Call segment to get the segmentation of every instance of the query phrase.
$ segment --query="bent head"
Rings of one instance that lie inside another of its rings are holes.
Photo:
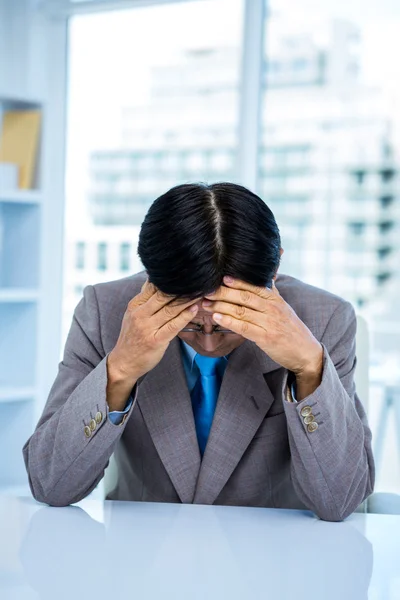
[[[206,296],[221,287],[225,274],[257,286],[270,286],[277,273],[282,252],[279,229],[273,214],[263,200],[244,187],[233,183],[222,183],[210,184],[197,183],[176,186],[155,200],[143,221],[139,237],[138,254],[151,282],[164,293],[176,299],[193,299]],[[236,333],[216,333],[207,336],[200,332],[181,332],[178,336],[201,354],[214,357],[224,356],[239,346],[246,339]],[[221,329],[209,313],[202,308],[200,299],[198,312],[189,325],[189,329],[203,326],[207,335],[214,329]]]

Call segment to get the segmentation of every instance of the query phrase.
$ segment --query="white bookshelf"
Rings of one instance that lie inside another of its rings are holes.
[[[44,7],[44,3],[31,0],[0,0],[0,133],[4,111],[41,110],[41,128],[35,179],[31,189],[4,189],[6,178],[0,186],[0,492],[16,495],[29,493],[28,478],[22,456],[22,449],[37,424],[56,375],[60,355],[63,257],[65,145],[65,132],[67,84],[68,17],[55,19]]]
[[[34,190],[11,190],[13,191],[0,190],[0,202],[7,203],[28,204],[32,204],[36,205],[42,203],[42,195],[40,191]]]
[[[35,289],[23,288],[10,288],[6,289],[0,289],[0,303],[31,302],[36,302],[39,298],[39,291]]]
[[[36,396],[36,389],[33,387],[19,387],[15,384],[14,386],[0,387],[0,403],[24,402],[33,400]]]
[[[33,431],[35,417],[35,404],[37,400],[37,353],[39,341],[40,273],[42,210],[42,193],[37,187],[40,180],[41,148],[40,143],[38,158],[38,171],[35,177],[36,188],[30,190],[0,189],[0,493],[27,490],[27,476],[22,455],[22,447]],[[21,111],[34,109],[43,112],[42,104],[29,99],[6,97],[0,96],[0,136],[2,125],[2,116],[6,110]]]

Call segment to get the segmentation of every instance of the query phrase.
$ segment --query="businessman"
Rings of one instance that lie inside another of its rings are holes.
[[[90,493],[101,480],[113,452],[118,466],[118,481],[110,499],[312,509],[323,520],[340,521],[353,512],[374,489],[374,469],[370,429],[354,383],[356,317],[352,305],[341,297],[278,272],[282,252],[280,232],[272,212],[260,198],[242,186],[228,183],[188,184],[174,187],[152,203],[140,230],[138,252],[145,270],[121,280],[86,287],[75,312],[59,370],[38,425],[23,450],[32,493],[37,500],[57,507],[75,503]]]

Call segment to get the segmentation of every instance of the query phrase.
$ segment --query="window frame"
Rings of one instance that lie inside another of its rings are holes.
[[[262,100],[265,87],[263,83],[265,35],[265,22],[268,6],[268,0],[243,0],[243,19],[241,44],[242,48],[242,58],[240,68],[240,73],[238,117],[238,136],[236,152],[235,180],[256,192],[258,186],[259,170],[259,150],[261,134],[261,122]],[[69,17],[79,14],[95,13],[152,6],[190,2],[203,2],[204,0],[56,0],[39,0],[41,9],[58,20],[64,20],[68,26]],[[68,44],[65,48],[63,76],[66,80],[67,72],[65,67],[67,63],[69,50]]]

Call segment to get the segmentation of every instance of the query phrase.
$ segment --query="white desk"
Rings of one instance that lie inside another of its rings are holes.
[[[342,523],[321,522],[306,511],[140,503],[85,501],[74,507],[52,508],[40,505],[27,498],[0,497],[0,600],[75,600],[79,599],[136,600],[304,600],[400,600],[400,516],[355,514]]]

